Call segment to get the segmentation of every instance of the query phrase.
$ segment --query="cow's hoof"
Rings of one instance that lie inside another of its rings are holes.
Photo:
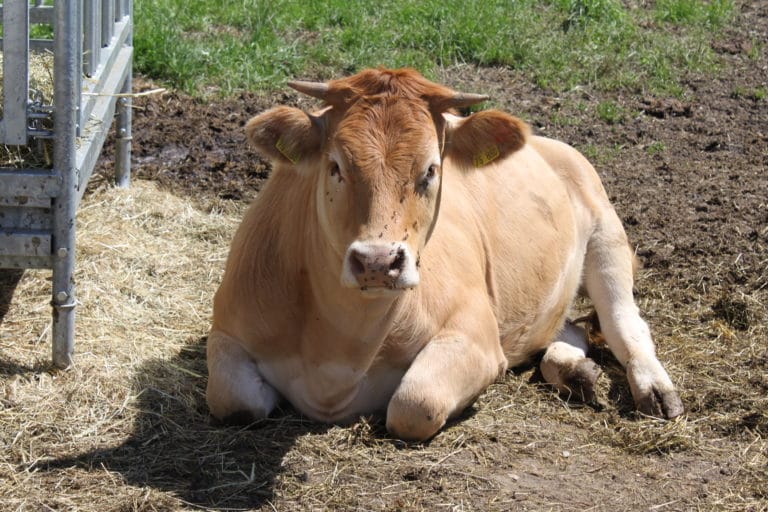
[[[595,384],[602,372],[595,362],[591,358],[582,359],[570,369],[566,370],[562,376],[563,385],[566,389],[564,392],[568,393],[569,398],[575,399],[588,404],[595,402]]]
[[[684,411],[684,406],[674,386],[660,363],[655,359],[641,359],[630,361],[627,365],[627,375],[631,390],[637,410],[643,414],[659,418],[671,419],[681,415]]]
[[[677,392],[673,389],[672,390],[660,391],[654,388],[651,392],[636,400],[636,406],[639,412],[646,415],[661,418],[672,419],[684,413],[684,406]]]

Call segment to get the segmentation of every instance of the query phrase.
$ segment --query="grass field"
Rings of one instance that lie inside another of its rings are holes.
[[[194,94],[219,93],[230,94],[242,89],[271,90],[292,77],[329,78],[371,66],[414,67],[431,76],[437,68],[463,63],[485,66],[508,66],[526,72],[537,85],[561,91],[584,85],[601,89],[625,88],[679,94],[683,91],[678,81],[681,71],[714,71],[718,65],[710,46],[711,40],[734,15],[731,0],[662,0],[655,2],[622,2],[618,0],[426,0],[418,2],[407,0],[278,0],[269,2],[253,0],[137,0],[136,8],[137,71]]]

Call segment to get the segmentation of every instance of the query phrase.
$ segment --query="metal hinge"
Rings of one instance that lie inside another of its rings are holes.
[[[53,139],[54,133],[51,128],[53,125],[53,117],[54,107],[50,105],[46,104],[44,96],[41,91],[34,89],[30,89],[30,100],[27,106],[27,110],[28,128],[27,132],[29,137],[41,139]]]

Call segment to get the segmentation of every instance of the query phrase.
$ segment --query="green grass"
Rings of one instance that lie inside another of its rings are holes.
[[[662,153],[666,150],[665,146],[662,142],[656,141],[658,142],[654,142],[647,146],[646,150],[648,154],[652,156],[658,154]]]
[[[757,102],[765,100],[768,95],[768,88],[760,86],[762,87],[752,88],[738,87],[732,92],[731,96],[735,98],[745,98],[750,99]]]
[[[599,103],[596,107],[598,118],[609,124],[617,124],[622,122],[625,118],[625,111],[621,106],[612,101],[604,101]]]
[[[437,68],[465,62],[482,66],[506,66],[525,72],[537,85],[559,91],[581,86],[679,94],[681,71],[712,72],[718,63],[710,47],[711,40],[733,15],[732,1],[657,0],[650,8],[630,8],[618,0],[379,0],[219,0],[135,0],[137,71],[196,95],[213,90],[227,95],[244,89],[273,90],[292,77],[331,78],[376,65],[391,67],[412,66],[431,76]]]

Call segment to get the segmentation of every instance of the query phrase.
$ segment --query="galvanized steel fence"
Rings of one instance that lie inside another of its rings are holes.
[[[0,168],[0,268],[52,268],[53,346],[53,363],[59,367],[69,366],[73,360],[75,293],[73,279],[75,260],[75,214],[113,119],[116,113],[117,146],[115,179],[119,186],[128,186],[130,174],[131,127],[132,0],[55,0],[52,6],[41,0],[5,0],[2,5],[3,113],[0,122],[0,144],[29,146],[41,140],[53,139],[52,168]],[[36,51],[53,51],[53,99],[29,93],[29,54]],[[53,28],[53,39],[30,39],[30,23],[49,25]]]

